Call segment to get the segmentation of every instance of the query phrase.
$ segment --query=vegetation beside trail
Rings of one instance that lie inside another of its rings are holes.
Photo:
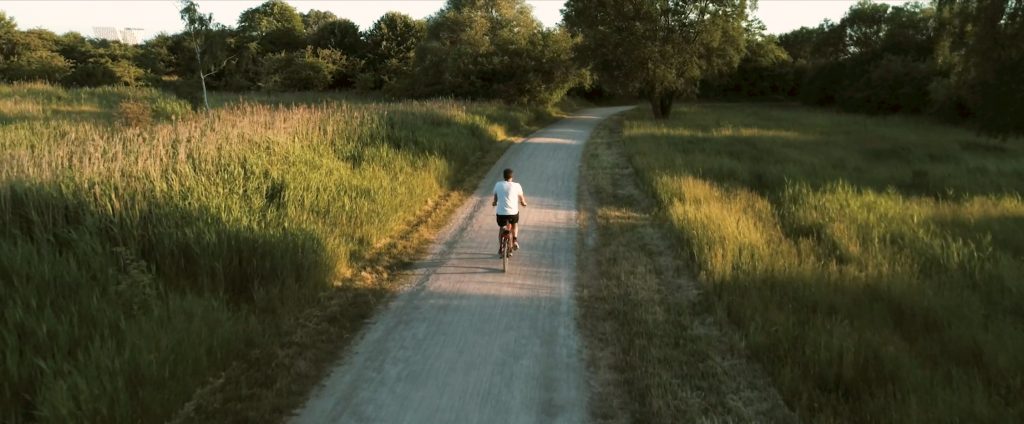
[[[320,321],[353,328],[391,288],[370,280],[361,269],[392,264],[379,252],[410,230],[419,209],[458,189],[504,147],[503,140],[551,117],[550,112],[479,102],[433,101],[392,103],[333,101],[278,106],[235,100],[208,115],[192,114],[186,105],[150,90],[115,88],[69,90],[34,84],[0,87],[5,94],[0,115],[0,296],[2,374],[0,378],[0,422],[150,422],[167,420],[192,397],[195,390],[237,361],[279,344],[281,337],[309,317],[298,313],[326,301],[341,315]],[[296,368],[315,368],[319,364],[295,363]]]
[[[1003,422],[1024,420],[1024,408],[1017,398],[1024,390],[1024,316],[1019,305],[1024,304],[1024,237],[1024,148],[1017,139],[1002,144],[959,129],[918,120],[852,116],[780,105],[696,104],[662,123],[649,119],[643,110],[628,115],[621,143],[644,185],[658,198],[706,289],[711,306],[739,328],[749,352],[764,366],[789,405],[808,422]]]
[[[624,156],[621,138],[622,117],[613,117],[599,127],[585,147],[580,191],[581,221],[577,295],[581,333],[585,338],[592,378],[597,378],[590,419],[600,423],[757,422],[795,422],[795,417],[788,411],[763,374],[743,360],[737,338],[722,329],[701,302],[687,264],[676,259],[681,247],[664,217],[659,215],[656,200],[641,188],[637,176]]]

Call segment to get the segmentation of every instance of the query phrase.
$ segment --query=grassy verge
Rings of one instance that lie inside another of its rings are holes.
[[[578,293],[581,327],[587,343],[590,365],[596,378],[597,398],[593,402],[592,419],[604,423],[632,422],[653,423],[695,422],[789,422],[793,419],[760,373],[743,360],[736,338],[723,331],[708,314],[685,263],[676,260],[682,249],[649,194],[640,188],[635,173],[623,155],[621,142],[622,117],[614,117],[600,126],[585,148],[581,183],[581,240]]]
[[[208,117],[189,114],[181,103],[153,91],[121,89],[68,90],[36,85],[0,86],[21,100],[0,105],[0,246],[1,369],[0,420],[8,422],[153,422],[186,415],[186,421],[266,421],[282,414],[303,394],[298,386],[316,376],[343,341],[393,289],[386,272],[414,253],[419,230],[409,228],[409,206],[451,201],[466,180],[506,147],[500,141],[528,129],[549,114],[492,104],[445,101],[383,103],[335,101],[277,106],[243,101],[231,103]],[[138,112],[125,101],[142,105],[146,119],[120,119]]]
[[[637,110],[626,121],[621,143],[644,184],[656,197],[686,249],[679,256],[694,264],[716,310],[737,325],[750,352],[764,365],[789,405],[811,422],[1014,422],[1024,420],[1024,405],[1018,399],[1024,391],[1024,286],[1024,200],[1024,151],[1019,140],[1002,143],[980,138],[962,130],[904,118],[881,119],[770,105],[706,104],[682,108],[669,122],[655,122]]]

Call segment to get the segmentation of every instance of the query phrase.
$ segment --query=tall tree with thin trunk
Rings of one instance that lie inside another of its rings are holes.
[[[734,69],[744,53],[744,24],[747,14],[748,0],[568,0],[563,11],[565,25],[572,34],[582,37],[578,47],[578,56],[590,66],[602,86],[621,93],[642,96],[650,100],[655,118],[668,118],[675,98],[695,95],[702,78]]]
[[[181,0],[180,16],[185,25],[184,31],[190,43],[194,50],[197,63],[197,74],[201,83],[204,106],[206,111],[210,110],[207,91],[206,79],[225,67],[230,58],[224,59],[222,63],[218,66],[208,68],[204,66],[204,56],[207,37],[213,29],[212,14],[201,14],[197,4],[191,0]]]

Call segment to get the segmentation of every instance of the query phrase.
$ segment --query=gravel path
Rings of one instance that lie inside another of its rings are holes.
[[[410,287],[379,312],[356,344],[291,421],[295,423],[575,423],[585,422],[587,396],[583,363],[575,322],[573,287],[575,282],[577,186],[582,146],[600,120],[628,108],[596,108],[580,112],[534,134],[531,138],[510,148],[482,182],[474,194],[456,213],[450,225],[441,231],[427,258],[411,267]],[[521,210],[521,249],[511,260],[509,273],[503,273],[497,253],[497,229],[490,201],[491,189],[505,167],[516,169],[516,180],[522,184],[530,206]]]

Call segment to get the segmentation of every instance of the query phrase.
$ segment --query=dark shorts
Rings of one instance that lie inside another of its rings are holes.
[[[499,227],[502,227],[509,223],[514,224],[518,224],[519,218],[518,214],[514,215],[497,215],[497,223]]]

